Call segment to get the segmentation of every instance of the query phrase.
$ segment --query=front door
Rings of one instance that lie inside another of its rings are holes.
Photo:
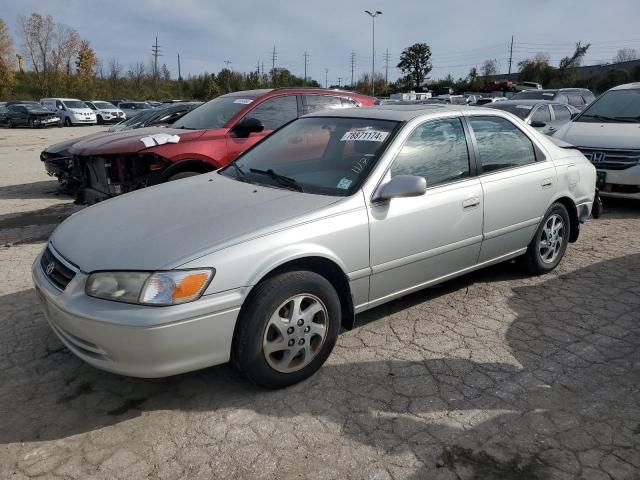
[[[370,301],[372,306],[422,287],[429,282],[475,265],[479,254],[482,236],[483,208],[482,188],[479,179],[473,175],[466,136],[460,118],[447,118],[428,121],[418,126],[411,134],[394,160],[383,183],[398,175],[416,175],[426,177],[428,191],[423,196],[407,198],[397,198],[384,202],[370,202],[369,208],[370,226],[370,260],[372,271],[370,287]]]

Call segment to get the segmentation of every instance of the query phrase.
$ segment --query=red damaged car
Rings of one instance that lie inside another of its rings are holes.
[[[168,128],[144,128],[121,132],[101,133],[50,147],[40,154],[48,172],[74,188],[80,203],[94,203],[116,195],[164,182],[212,171],[225,165],[277,128],[304,114],[320,110],[374,105],[375,98],[346,91],[302,88],[283,88],[242,91],[220,96],[188,113]]]

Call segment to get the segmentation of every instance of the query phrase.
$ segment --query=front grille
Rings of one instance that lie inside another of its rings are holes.
[[[66,287],[75,276],[76,272],[63,263],[52,251],[50,246],[48,246],[43,253],[40,264],[45,274],[52,284],[63,291]]]
[[[623,170],[634,166],[640,164],[640,150],[616,149],[608,149],[586,148],[578,147],[585,157],[592,162],[597,169],[616,170]]]

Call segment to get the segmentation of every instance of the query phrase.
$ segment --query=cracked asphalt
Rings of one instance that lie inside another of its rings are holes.
[[[165,379],[141,380],[104,373],[84,364],[67,351],[47,326],[31,285],[29,267],[55,225],[77,209],[45,174],[37,155],[42,148],[72,135],[85,135],[99,127],[49,130],[0,130],[0,405],[0,479],[35,478],[94,479],[387,479],[640,479],[640,202],[606,201],[604,218],[589,221],[557,270],[543,277],[526,277],[514,263],[503,264],[409,296],[358,316],[358,328],[341,334],[334,352],[317,376],[282,391],[263,391],[249,384],[227,365]]]

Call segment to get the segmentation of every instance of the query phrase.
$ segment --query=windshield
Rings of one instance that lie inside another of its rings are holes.
[[[632,90],[617,90],[609,91],[604,94],[598,99],[587,107],[583,112],[575,121],[580,122],[600,122],[604,121],[617,122],[640,122],[640,89]]]
[[[52,113],[48,110],[47,110],[40,106],[36,105],[25,105],[26,109],[31,112],[40,113]]]
[[[88,108],[86,104],[84,102],[76,100],[66,100],[65,99],[64,104],[67,108]]]
[[[524,120],[531,111],[534,106],[528,105],[524,105],[504,104],[504,102],[497,102],[490,104],[486,105],[487,108],[491,108],[506,111],[519,117],[519,118]]]
[[[308,193],[336,196],[347,196],[353,194],[360,186],[380,157],[399,122],[356,118],[341,118],[309,117],[294,121],[264,140],[221,171],[222,175],[253,183],[258,183],[280,188],[289,188]]]
[[[110,131],[128,130],[129,129],[137,128],[144,125],[148,120],[149,118],[154,117],[158,114],[158,111],[150,109],[148,111],[144,111],[137,115],[120,122],[110,128]]]
[[[253,98],[245,98],[237,96],[222,96],[214,99],[187,114],[174,124],[174,128],[181,128],[199,130],[206,129],[221,128],[241,110],[249,104],[253,102]]]
[[[541,90],[533,90],[531,91],[525,91],[518,93],[511,98],[514,99],[536,99],[540,100],[541,99],[550,100],[554,98],[556,92],[545,92]]]
[[[116,109],[116,108],[113,104],[106,102],[96,101],[98,102],[94,102],[94,106],[98,108],[99,109]]]

